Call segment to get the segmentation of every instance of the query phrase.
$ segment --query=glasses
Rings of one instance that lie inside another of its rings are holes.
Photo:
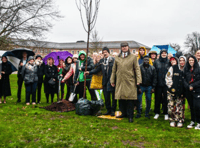
[[[123,45],[125,46],[120,46],[123,47],[127,47],[127,45]]]

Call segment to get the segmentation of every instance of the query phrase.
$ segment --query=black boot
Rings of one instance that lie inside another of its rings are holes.
[[[111,116],[115,116],[115,112],[111,112]]]
[[[129,120],[129,123],[133,123],[133,118],[129,118],[128,122]]]
[[[111,115],[111,113],[112,112],[108,111],[107,112],[102,115]]]

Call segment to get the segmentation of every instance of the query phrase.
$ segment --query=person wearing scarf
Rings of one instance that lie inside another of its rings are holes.
[[[11,65],[9,64],[6,56],[3,56],[2,59],[2,63],[0,69],[1,67],[0,72],[1,70],[0,77],[0,103],[2,103],[2,99],[1,101],[2,95],[4,98],[4,103],[6,103],[6,98],[7,96],[11,96],[11,94],[10,81],[9,76],[12,72]]]
[[[196,129],[200,130],[200,70],[196,57],[192,55],[191,54],[188,58],[186,65],[186,66],[184,69],[184,85],[186,92],[186,96],[189,106],[190,106],[191,120],[190,124],[186,127],[189,128],[193,128],[195,125],[196,122],[197,124],[195,128]]]
[[[37,64],[38,72],[38,76],[37,91],[37,103],[39,104],[41,100],[41,90],[43,82],[44,69],[45,65],[42,59],[42,56],[41,55],[37,55],[35,59],[36,59],[35,62],[36,66]]]
[[[26,90],[26,105],[30,105],[30,95],[32,95],[32,105],[35,105],[36,101],[36,91],[38,79],[38,72],[37,65],[35,63],[34,58],[33,56],[29,56],[28,60],[26,61],[28,62],[22,69],[22,76],[25,84]]]
[[[119,102],[119,106],[122,113],[122,115],[118,116],[117,117],[117,118],[121,118],[128,117],[128,120],[131,124],[133,121],[134,103],[136,102],[137,98],[137,85],[141,84],[142,82],[141,73],[139,65],[136,56],[130,53],[129,46],[127,42],[124,43],[121,43],[121,52],[116,58],[115,56],[115,61],[113,65],[110,81],[112,87],[115,87],[115,99],[120,101]]]
[[[180,128],[181,127],[183,127],[184,117],[184,96],[183,77],[183,70],[185,66],[186,61],[186,57],[182,56],[180,56],[178,61],[177,62],[177,58],[171,57],[173,58],[170,58],[171,67],[169,69],[165,79],[166,80],[166,84],[168,88],[167,96],[168,102],[168,110],[170,125],[171,127],[175,127],[176,126]]]

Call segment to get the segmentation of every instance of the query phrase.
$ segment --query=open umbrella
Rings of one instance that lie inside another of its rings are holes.
[[[16,58],[20,59],[24,58],[22,56],[23,52],[26,52],[27,53],[27,57],[32,56],[36,55],[35,54],[31,49],[23,48],[17,48],[10,51],[10,52],[14,53],[13,54]]]
[[[50,57],[54,59],[54,64],[57,66],[59,63],[59,59],[63,59],[64,60],[69,56],[73,57],[71,56],[73,56],[70,52],[66,51],[61,51],[63,52],[52,52],[47,55],[43,58],[43,61],[46,65],[47,63],[47,59],[50,58]]]
[[[3,55],[2,56],[2,57],[5,56],[8,58],[8,63],[11,65],[12,71],[13,72],[18,70],[18,66],[19,66],[20,59],[19,59],[16,57],[15,56],[11,51],[5,51]]]

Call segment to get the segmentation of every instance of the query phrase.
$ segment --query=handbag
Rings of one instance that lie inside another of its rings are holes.
[[[102,73],[97,74],[93,75],[91,80],[90,89],[103,89],[102,81],[103,77]]]
[[[53,79],[52,77],[48,82],[49,85],[55,85],[56,83]]]

